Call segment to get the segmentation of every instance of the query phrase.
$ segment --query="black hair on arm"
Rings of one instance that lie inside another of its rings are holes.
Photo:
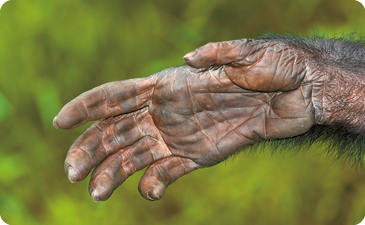
[[[333,125],[317,125],[319,124],[313,126],[309,131],[301,135],[296,136],[283,139],[276,139],[268,140],[255,144],[248,149],[247,153],[253,153],[259,150],[271,150],[273,155],[277,153],[283,153],[288,150],[298,153],[302,149],[307,149],[314,144],[319,144],[323,146],[327,154],[333,157],[334,160],[344,160],[346,164],[362,169],[363,169],[365,150],[365,135],[353,132],[349,132],[349,129],[345,126],[339,124]]]

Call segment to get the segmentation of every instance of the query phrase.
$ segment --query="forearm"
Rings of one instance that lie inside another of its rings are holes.
[[[365,144],[364,132],[365,128],[365,76],[341,70],[327,70],[327,72],[322,72],[322,78],[325,78],[320,86],[323,88],[313,88],[313,101],[315,108],[315,115],[316,125],[307,133],[295,139],[302,143],[297,146],[309,146],[315,142],[319,143],[325,147],[327,153],[337,159],[343,159],[353,165],[364,166],[364,159],[365,152],[364,148]],[[314,93],[319,93],[316,97]]]

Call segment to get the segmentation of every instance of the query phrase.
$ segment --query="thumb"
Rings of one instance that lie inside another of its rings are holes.
[[[290,48],[283,43],[273,42],[262,40],[243,39],[234,41],[210,43],[184,56],[184,58],[188,65],[197,68],[206,68],[210,66],[224,66],[224,70],[228,78],[234,83],[242,88],[249,90],[266,92],[281,91],[289,91],[298,88],[303,81],[307,71],[306,59],[302,53]]]
[[[251,65],[257,61],[260,57],[260,54],[254,54],[262,48],[262,45],[257,45],[257,41],[245,39],[241,40],[236,40],[224,42],[209,43],[189,53],[184,56],[184,59],[189,66],[197,68],[206,68],[210,66],[219,66],[227,64],[237,63],[246,66]]]

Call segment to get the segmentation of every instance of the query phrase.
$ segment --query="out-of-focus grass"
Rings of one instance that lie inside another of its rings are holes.
[[[165,68],[183,63],[182,55],[208,42],[254,37],[269,31],[276,32],[294,32],[306,34],[313,30],[330,34],[347,33],[356,30],[365,31],[365,11],[359,2],[348,0],[333,1],[327,0],[277,0],[246,0],[186,0],[182,1],[152,0],[127,1],[123,0],[86,1],[72,0],[11,0],[2,7],[0,15],[0,215],[9,224],[172,224],[242,224],[339,225],[359,223],[365,215],[365,177],[363,171],[356,171],[333,161],[323,153],[322,146],[317,145],[294,156],[290,154],[272,157],[269,151],[251,156],[241,154],[217,166],[197,171],[180,179],[169,187],[163,200],[156,202],[149,202],[140,197],[137,186],[143,171],[129,178],[107,202],[93,203],[87,191],[87,181],[70,185],[63,171],[63,162],[69,146],[88,126],[66,131],[57,130],[52,127],[52,120],[63,105],[81,93],[105,82],[147,76]]]

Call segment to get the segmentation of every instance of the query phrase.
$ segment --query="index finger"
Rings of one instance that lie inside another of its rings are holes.
[[[117,81],[104,84],[86,92],[85,92],[68,103],[61,109],[59,113],[54,119],[53,124],[55,128],[68,129],[77,127],[82,125],[89,121],[97,120],[109,117],[134,111],[145,107],[150,99],[152,91],[155,86],[157,81],[157,77],[153,76],[146,78],[140,78],[122,81]]]

